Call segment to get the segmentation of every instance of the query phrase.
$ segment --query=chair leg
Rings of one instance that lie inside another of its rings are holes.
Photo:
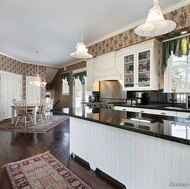
[[[15,124],[15,127],[17,125],[19,118],[19,116],[17,116]]]
[[[26,121],[26,116],[24,116],[24,123],[26,127],[26,123],[27,119]]]

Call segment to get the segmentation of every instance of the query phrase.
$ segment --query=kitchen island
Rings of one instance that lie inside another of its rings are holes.
[[[63,109],[60,111],[53,111],[56,113],[71,115],[70,122],[70,152],[75,154],[88,162],[93,170],[97,168],[124,184],[127,188],[138,189],[151,189],[156,188],[160,189],[171,188],[175,185],[186,185],[185,188],[190,188],[190,162],[189,129],[190,123],[189,119],[177,117],[147,114],[133,112],[119,111],[111,109],[94,109],[84,106],[74,109]],[[174,188],[181,188],[180,186]]]

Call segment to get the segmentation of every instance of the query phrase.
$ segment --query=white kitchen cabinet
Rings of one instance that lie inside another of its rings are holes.
[[[115,111],[116,110],[123,111],[129,111],[134,112],[135,110],[135,108],[133,107],[126,107],[118,106],[114,106]]]
[[[190,112],[178,112],[177,110],[176,114],[178,118],[179,117],[188,118],[189,120],[190,116]]]
[[[135,112],[144,113],[151,114],[152,113],[152,109],[142,108],[135,108]]]
[[[160,110],[152,109],[152,114],[160,115],[165,116],[172,116],[176,117],[176,111]]]
[[[123,71],[122,79],[123,83],[123,90],[131,91],[144,90],[158,90],[158,76],[159,54],[159,48],[160,44],[157,40],[153,39],[136,45],[131,46],[121,50],[122,51]]]

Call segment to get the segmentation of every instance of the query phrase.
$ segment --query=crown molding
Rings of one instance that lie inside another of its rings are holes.
[[[9,55],[5,53],[0,52],[0,54],[7,57],[22,63],[27,64],[37,65],[47,67],[56,68],[60,69],[62,67],[57,66],[53,66],[44,64],[36,63],[29,62],[25,62],[21,60]]]

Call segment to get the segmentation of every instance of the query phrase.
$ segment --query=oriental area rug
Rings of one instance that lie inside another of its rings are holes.
[[[65,166],[57,159],[48,152],[44,152],[46,153],[42,154],[26,159],[13,163],[7,164],[3,167],[7,175],[13,189],[93,189],[83,181],[81,179]]]
[[[26,126],[25,126],[22,124],[18,124],[17,126],[11,125],[11,120],[7,120],[7,121],[0,122],[0,131],[8,131],[24,133],[44,133],[50,130],[64,121],[68,120],[69,118],[69,116],[57,115],[52,115],[54,116],[50,119],[44,120],[43,123],[41,121],[37,121],[37,124],[35,125],[29,124]]]

